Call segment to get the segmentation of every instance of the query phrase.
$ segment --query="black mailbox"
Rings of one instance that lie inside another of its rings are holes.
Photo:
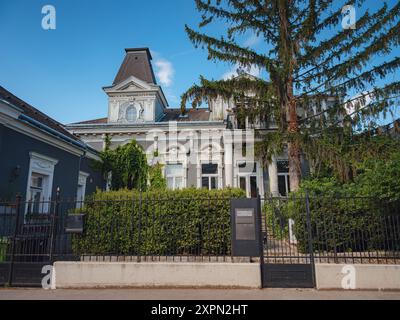
[[[259,203],[258,199],[252,198],[254,199],[235,199],[231,200],[231,230],[232,252],[232,256],[250,256],[255,257],[260,255],[261,245],[259,231],[260,233]]]
[[[84,213],[80,213],[78,214],[72,214],[68,215],[66,219],[65,232],[68,233],[75,233],[79,234],[83,233],[84,225],[84,218],[85,214]]]

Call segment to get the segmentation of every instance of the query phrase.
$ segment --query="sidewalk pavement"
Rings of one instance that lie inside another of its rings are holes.
[[[5,288],[0,290],[0,300],[294,300],[369,300],[373,299],[382,300],[400,300],[400,291],[320,291],[313,289],[205,289],[156,289],[152,288],[134,289],[67,289],[48,290],[27,288]]]

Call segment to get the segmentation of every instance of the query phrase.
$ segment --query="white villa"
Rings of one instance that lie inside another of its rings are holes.
[[[232,111],[235,107],[235,102],[218,99],[209,102],[208,108],[189,109],[183,117],[179,109],[170,108],[161,86],[157,85],[151,63],[152,58],[148,48],[125,49],[126,55],[112,85],[103,88],[108,97],[108,116],[104,118],[80,122],[67,125],[66,129],[98,151],[104,148],[106,134],[110,139],[112,148],[135,139],[146,151],[150,162],[157,161],[163,163],[168,185],[171,189],[188,187],[209,188],[239,187],[244,189],[249,197],[267,193],[274,195],[286,195],[290,190],[287,158],[285,154],[275,156],[271,163],[266,164],[254,156],[254,130],[274,130],[273,126],[269,127],[260,123],[252,124],[238,122]],[[323,107],[327,106],[333,98],[329,98]],[[307,166],[303,160],[305,171]]]

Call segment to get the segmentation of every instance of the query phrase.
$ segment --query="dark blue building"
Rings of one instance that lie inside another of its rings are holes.
[[[97,152],[63,128],[63,125],[38,110],[0,86],[0,199],[13,199],[18,193],[28,200],[54,198],[59,187],[62,198],[74,198],[83,199],[87,195],[94,192],[98,188],[102,189],[106,186],[101,172],[94,169],[93,162],[100,160]]]

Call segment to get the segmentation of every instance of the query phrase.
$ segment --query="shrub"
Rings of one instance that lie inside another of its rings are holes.
[[[392,203],[385,199],[380,199],[376,197],[360,197],[341,194],[342,195],[310,193],[309,198],[309,204],[311,237],[314,251],[343,252],[357,252],[379,250],[399,250],[400,246],[396,232],[400,226],[398,221],[399,207],[398,203]],[[287,199],[274,199],[265,204],[265,211],[267,223],[275,239],[284,239],[288,237],[288,222],[290,218],[295,222],[293,231],[298,243],[298,250],[304,253],[309,251],[309,244],[307,220],[306,193],[301,190]]]
[[[105,176],[111,171],[111,187],[114,191],[122,188],[133,189],[141,188],[143,190],[147,189],[147,184],[149,167],[147,163],[147,159],[142,147],[134,140],[133,140],[126,144],[118,146],[115,150],[110,149],[111,142],[108,136],[106,138],[106,147],[104,151],[100,152],[101,161],[96,161],[92,162],[92,165],[95,170],[100,170]]]
[[[369,251],[377,249],[383,249],[384,245],[384,234],[382,230],[383,224],[383,213],[375,199],[365,198],[341,198],[330,196],[311,196],[309,200],[311,231],[311,237],[315,251],[343,252],[360,251]],[[294,232],[298,241],[298,249],[303,252],[308,252],[308,234],[305,198],[286,204],[286,215],[295,221],[294,228]]]
[[[83,235],[74,236],[72,244],[74,252],[78,255],[116,255],[168,255],[191,254],[205,254],[214,255],[230,253],[230,198],[244,197],[244,192],[239,189],[211,190],[199,189],[184,189],[175,191],[169,190],[149,191],[141,194],[134,190],[125,190],[106,192],[97,192],[86,204],[83,210],[86,214],[85,230]]]
[[[312,238],[315,251],[345,252],[354,251],[389,250],[400,250],[400,244],[396,233],[400,226],[398,220],[400,212],[400,190],[398,179],[400,172],[400,152],[395,150],[385,161],[377,159],[367,159],[358,166],[358,174],[353,182],[341,184],[334,178],[309,179],[302,182],[300,190],[291,195],[297,198],[282,203],[279,207],[280,215],[287,225],[287,219],[291,218],[295,221],[294,232],[298,241],[298,249],[304,252],[308,250],[305,198],[308,192],[309,198]]]
[[[166,179],[163,175],[162,173],[163,165],[159,163],[157,163],[154,165],[149,167],[149,189],[152,190],[166,190],[167,188],[167,184]]]

